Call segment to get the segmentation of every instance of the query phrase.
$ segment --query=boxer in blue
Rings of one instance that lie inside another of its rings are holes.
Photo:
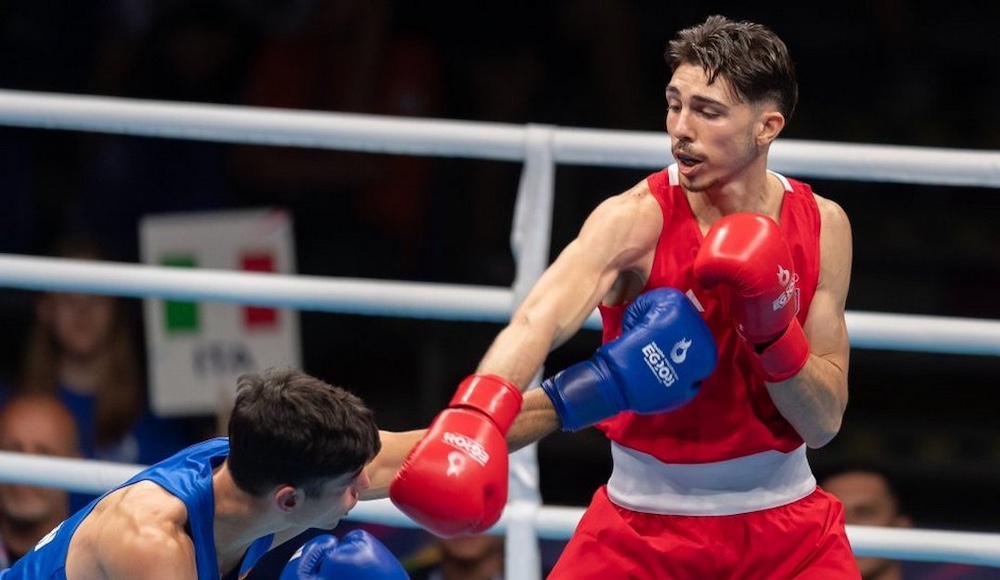
[[[246,577],[264,553],[310,529],[332,530],[360,499],[384,498],[414,445],[441,427],[439,421],[429,429],[396,433],[378,430],[371,411],[356,396],[297,370],[273,369],[240,376],[235,404],[229,422],[228,437],[212,439],[190,447],[144,471],[100,497],[55,528],[12,568],[0,573],[0,579],[186,579],[213,580]],[[545,383],[544,392],[558,404],[563,422],[578,429],[625,411],[647,413],[682,407],[697,395],[699,381],[711,372],[717,359],[714,341],[703,320],[685,296],[673,289],[659,289],[638,298],[628,310],[621,338],[602,347],[590,360],[573,366]],[[333,579],[394,580],[408,578],[400,563],[374,537],[359,531],[347,534],[341,541],[326,533],[305,544],[287,563],[280,580],[326,580]],[[419,490],[422,478],[448,471],[458,486],[482,477],[484,464],[498,466],[506,482],[506,445],[499,440],[489,455],[466,438],[463,445],[451,446],[436,471],[428,461],[406,473],[405,488]],[[453,500],[461,495],[426,492],[423,501],[454,502],[431,526],[419,517],[415,519],[437,533],[446,518],[459,533],[467,532],[470,506]],[[470,415],[480,394],[453,402],[450,413]],[[506,488],[492,498],[501,511],[506,499]],[[488,528],[496,518],[479,522]]]
[[[301,372],[288,369],[273,369],[241,376],[227,438],[216,438],[193,446],[149,468],[99,498],[60,524],[10,569],[0,573],[2,580],[39,579],[214,579],[244,577],[265,552],[311,528],[332,529],[359,500],[386,496],[390,480],[421,432],[397,433],[378,431],[372,412],[354,395]],[[282,580],[318,580],[334,578],[403,579],[407,574],[388,550],[368,534],[353,533],[338,541],[328,534],[311,540],[287,565]]]

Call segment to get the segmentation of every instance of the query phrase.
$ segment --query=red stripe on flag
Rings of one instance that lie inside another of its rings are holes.
[[[252,306],[245,306],[243,310],[243,321],[245,330],[264,330],[275,329],[278,325],[278,309]],[[256,272],[275,272],[274,258],[272,254],[255,252],[257,253],[245,253],[241,255],[241,270]]]

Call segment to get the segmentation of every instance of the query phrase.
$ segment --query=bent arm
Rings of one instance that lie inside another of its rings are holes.
[[[840,429],[848,398],[848,371],[850,347],[845,318],[845,306],[850,280],[852,260],[852,239],[850,223],[844,211],[834,202],[819,198],[822,219],[819,282],[803,328],[810,344],[810,357],[803,369],[788,380],[767,385],[770,396],[778,409],[811,448],[818,448],[830,442]]]

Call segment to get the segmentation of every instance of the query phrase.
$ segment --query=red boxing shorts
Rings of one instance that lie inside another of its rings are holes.
[[[799,580],[860,579],[844,525],[843,508],[839,501],[819,488],[804,498],[784,506],[742,514],[718,516],[695,516],[663,515],[635,512],[612,504],[604,486],[594,494],[591,503],[547,580],[603,580],[724,579]]]

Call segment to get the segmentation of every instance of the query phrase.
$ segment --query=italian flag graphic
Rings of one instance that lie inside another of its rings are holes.
[[[198,303],[179,301],[164,301],[164,327],[167,333],[172,335],[183,334],[199,334],[201,327],[201,320]],[[274,330],[279,326],[278,310],[274,308],[254,306],[243,306],[241,318],[244,331]],[[275,272],[275,258],[272,253],[259,251],[241,253],[239,258],[240,270],[252,272]],[[199,266],[195,254],[179,254],[175,253],[163,257],[160,262],[163,266],[174,267],[195,268]]]

